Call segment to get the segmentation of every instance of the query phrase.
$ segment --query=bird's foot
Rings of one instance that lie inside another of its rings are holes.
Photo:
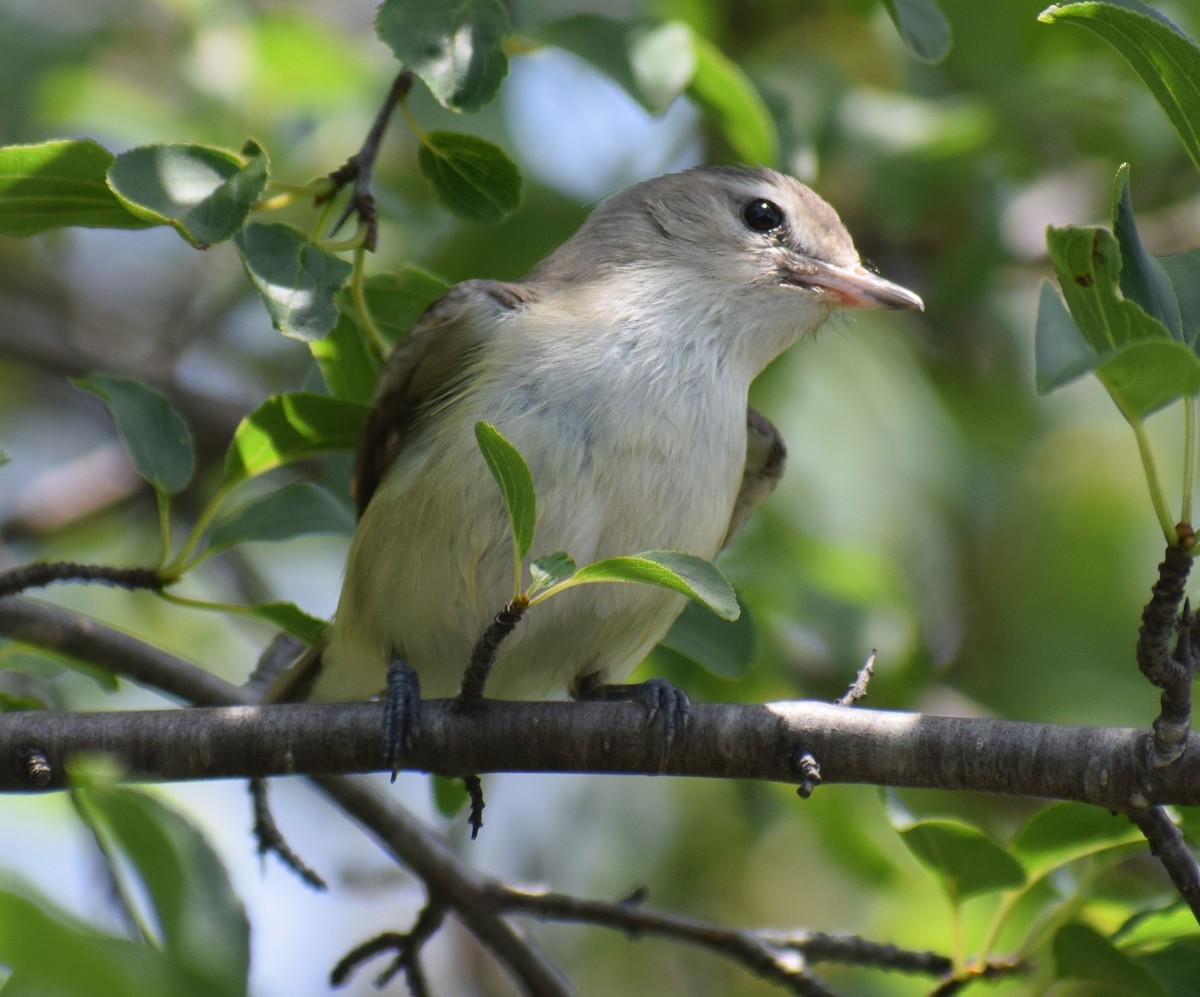
[[[421,707],[419,679],[415,669],[397,655],[389,667],[387,675],[387,684],[383,702],[382,732],[386,758],[391,770],[391,778],[394,783],[400,768],[405,752],[412,749],[419,739],[421,730]]]
[[[653,678],[639,684],[611,684],[583,681],[577,683],[572,693],[576,699],[598,701],[629,701],[641,704],[646,714],[645,723],[647,727],[659,720],[662,732],[662,749],[661,758],[664,765],[677,735],[682,736],[686,734],[691,712],[690,700],[684,691],[662,678]]]

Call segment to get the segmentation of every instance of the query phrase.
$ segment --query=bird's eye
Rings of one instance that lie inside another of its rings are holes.
[[[742,217],[747,226],[754,231],[765,233],[775,230],[782,226],[785,220],[783,211],[777,204],[765,199],[757,199],[746,204],[742,211]]]

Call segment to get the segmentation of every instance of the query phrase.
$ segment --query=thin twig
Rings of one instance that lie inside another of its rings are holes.
[[[1174,885],[1190,908],[1196,920],[1200,923],[1200,864],[1184,840],[1181,830],[1169,817],[1163,808],[1155,806],[1144,808],[1131,808],[1126,811],[1128,817],[1145,835],[1152,854],[1159,859]]]
[[[15,595],[30,589],[43,587],[58,582],[96,582],[133,590],[141,589],[155,591],[161,590],[164,583],[154,568],[125,568],[108,565],[91,565],[65,562],[38,562],[25,565],[0,573],[0,598]]]

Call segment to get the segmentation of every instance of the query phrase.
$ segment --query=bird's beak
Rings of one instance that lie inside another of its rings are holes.
[[[788,282],[828,292],[838,300],[839,307],[852,308],[873,308],[923,310],[923,300],[914,293],[873,273],[862,266],[844,267],[808,258],[789,269]]]

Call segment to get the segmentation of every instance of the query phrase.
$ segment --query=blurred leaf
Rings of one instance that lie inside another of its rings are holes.
[[[1194,348],[1200,338],[1200,248],[1185,252],[1156,258],[1171,282],[1173,292],[1180,309],[1182,330],[1185,341]]]
[[[51,995],[58,997],[122,997],[142,993],[218,996],[215,991],[194,986],[195,981],[183,979],[170,957],[153,948],[124,939],[105,936],[26,887],[9,883],[0,885],[0,964],[12,971],[4,986],[5,993]]]
[[[944,14],[934,0],[884,0],[884,6],[896,27],[909,53],[919,60],[931,64],[943,61],[948,54],[952,43],[951,27]]]
[[[442,105],[452,110],[472,112],[478,110],[493,99],[509,68],[502,42],[509,29],[508,13],[500,0],[447,0],[435,4],[424,0],[384,0],[376,16],[375,29],[380,39],[391,48],[401,64],[421,78]]]
[[[1172,339],[1166,327],[1137,304],[1121,295],[1118,278],[1121,267],[1120,249],[1113,234],[1101,228],[1074,227],[1048,228],[1047,242],[1070,315],[1093,355],[1095,371],[1127,419],[1138,419],[1173,400],[1200,392],[1200,362],[1191,350]],[[1071,354],[1061,316],[1055,319],[1052,306],[1048,306],[1044,331],[1039,314],[1039,331],[1056,334],[1061,359]]]
[[[974,827],[953,820],[929,820],[918,822],[899,830],[900,837],[912,854],[935,874],[954,904],[973,895],[1020,887],[1025,881],[1025,873],[1020,863],[1003,847]]]
[[[329,626],[328,622],[305,612],[293,603],[282,601],[253,604],[245,609],[250,615],[266,621],[311,645],[315,644],[323,638]]]
[[[118,156],[108,171],[108,185],[125,206],[137,216],[158,224],[169,224],[198,249],[230,239],[242,226],[251,207],[263,191],[267,176],[267,159],[253,143],[247,144],[248,159],[228,150],[196,144],[176,143],[140,147]]]
[[[106,175],[114,156],[95,142],[88,140],[74,141],[64,140],[33,145],[0,147],[0,235],[27,236],[50,229],[70,226],[129,229],[145,228],[157,223],[135,216],[116,197],[108,187]]]
[[[739,66],[728,58],[710,42],[698,35],[693,35],[693,44],[696,61],[695,71],[688,92],[708,111],[722,131],[737,157],[749,165],[776,166],[779,158],[779,141],[775,126],[768,109],[757,90]]]
[[[1180,899],[1165,909],[1139,911],[1127,920],[1112,936],[1112,940],[1131,950],[1143,950],[1160,946],[1167,942],[1183,939],[1196,940],[1196,920],[1190,909]]]
[[[572,576],[577,569],[576,563],[564,552],[555,552],[532,561],[529,567],[531,578],[531,584],[526,594],[532,595]]]
[[[533,541],[536,519],[536,503],[534,483],[528,467],[519,451],[494,427],[485,422],[476,422],[475,427],[476,440],[491,473],[500,488],[509,517],[517,562],[521,561],[528,553]]]
[[[1114,182],[1113,211],[1113,230],[1119,246],[1121,264],[1120,277],[1120,288],[1125,297],[1137,303],[1151,316],[1159,320],[1177,340],[1183,341],[1180,308],[1166,271],[1154,256],[1147,252],[1140,240],[1132,207],[1129,185],[1129,164],[1121,164]]]
[[[1167,993],[1175,997],[1188,997],[1196,992],[1196,981],[1200,979],[1200,940],[1196,937],[1194,916],[1192,916],[1192,930],[1190,936],[1181,938],[1162,948],[1140,954],[1135,959],[1136,964],[1148,971]]]
[[[191,434],[186,424],[160,392],[132,379],[94,374],[72,380],[73,386],[98,396],[106,403],[115,422],[117,431],[137,473],[163,494],[172,495],[186,487],[192,477],[195,461]]]
[[[741,613],[734,590],[726,577],[711,561],[681,552],[660,550],[610,558],[593,563],[579,569],[572,577],[571,582],[631,582],[649,584],[669,589],[688,596],[725,620],[736,620]]]
[[[354,528],[354,517],[327,490],[309,482],[296,482],[249,502],[213,528],[208,544],[209,551],[217,551],[241,542],[269,542],[286,540],[301,535],[325,533],[350,535]]]
[[[1015,855],[1030,872],[1031,877],[1043,875],[1052,869],[1082,857],[1101,853],[1123,845],[1143,840],[1141,833],[1128,819],[1100,808],[1074,803],[1053,803],[1036,812],[1020,830],[1011,848]]]
[[[1178,133],[1194,163],[1200,169],[1200,47],[1160,12],[1135,0],[1122,0],[1118,3],[1105,3],[1098,0],[1085,2],[1056,4],[1042,12],[1038,19],[1046,23],[1073,20],[1104,38],[1126,59],[1160,104]]]
[[[1154,979],[1146,969],[1138,965],[1092,927],[1077,923],[1065,925],[1056,932],[1052,945],[1058,977],[1094,981],[1116,987],[1141,997],[1166,996],[1166,992]]]
[[[516,209],[521,200],[522,178],[516,165],[500,147],[472,135],[446,131],[434,131],[422,135],[418,158],[419,168],[431,185],[439,203],[459,217],[469,221],[497,222]]]
[[[374,274],[366,279],[364,292],[373,320],[387,341],[393,345],[405,336],[428,307],[450,287],[446,282],[416,266],[406,264],[399,271]],[[352,298],[347,289],[336,298],[339,308],[354,321],[358,321]]]
[[[542,38],[549,43],[584,59],[609,77],[652,114],[661,114],[691,81],[695,72],[696,59],[691,28],[680,22],[653,23],[643,22],[625,23],[595,14],[578,14],[551,23],[542,29]]]
[[[458,815],[466,808],[470,801],[470,797],[462,780],[445,777],[434,773],[431,780],[431,785],[435,805],[438,811],[443,817],[452,818]]]
[[[1047,280],[1041,286],[1035,332],[1035,377],[1038,394],[1045,394],[1074,380],[1095,368],[1098,360],[1068,312],[1059,294]]]
[[[249,922],[220,859],[195,827],[177,813],[142,791],[91,780],[73,791],[81,814],[105,837],[115,841],[145,887],[163,935],[163,949],[210,986],[212,993],[233,994],[246,992],[249,967]]]
[[[245,417],[236,429],[225,459],[225,486],[230,487],[242,481],[294,460],[333,450],[352,450],[356,448],[368,410],[367,406],[320,395],[298,392],[272,396]]]
[[[286,225],[251,223],[237,233],[234,240],[251,281],[259,293],[276,329],[286,336],[304,341],[320,339],[334,327],[338,317],[333,297],[344,285],[352,270],[351,264],[311,243],[302,233]]]
[[[755,631],[750,612],[743,611],[734,622],[725,620],[704,609],[697,602],[688,602],[661,642],[664,646],[696,663],[712,674],[726,679],[741,679],[749,672],[755,649]]]
[[[335,398],[368,405],[373,397],[375,383],[382,368],[382,360],[376,351],[369,345],[365,334],[358,324],[346,314],[340,314],[331,332],[321,338],[309,341],[309,349],[317,364],[330,394]]]
[[[238,27],[247,32],[255,50],[251,65],[254,76],[252,89],[264,107],[286,107],[292,110],[301,105],[334,114],[348,101],[358,98],[373,85],[375,67],[363,55],[357,32],[353,37],[330,29],[330,24],[314,11],[271,7],[256,10],[253,18],[245,18]]]

